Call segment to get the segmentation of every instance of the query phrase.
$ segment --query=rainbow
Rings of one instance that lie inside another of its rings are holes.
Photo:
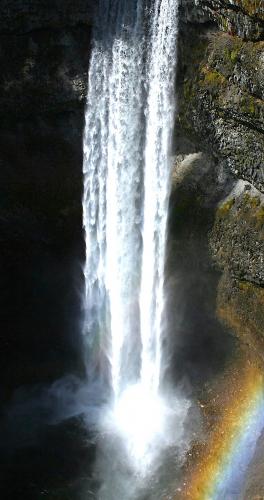
[[[248,362],[246,367],[237,370],[234,377],[227,380],[228,386],[225,403],[219,423],[212,433],[208,443],[191,473],[191,477],[187,478],[184,498],[194,500],[233,500],[239,497],[244,484],[245,475],[248,465],[253,457],[257,441],[264,427],[264,399],[263,372]]]

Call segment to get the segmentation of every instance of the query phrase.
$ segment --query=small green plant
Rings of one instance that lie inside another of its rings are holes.
[[[219,216],[225,216],[230,211],[233,206],[235,202],[235,200],[234,198],[230,198],[218,208],[218,212],[217,212]]]
[[[205,86],[209,86],[218,87],[224,85],[226,82],[226,78],[222,74],[215,70],[211,68],[209,68],[206,64],[201,70],[202,75],[203,73],[203,83]]]
[[[263,225],[264,223],[264,205],[262,205],[256,213],[256,217],[257,221],[260,225]]]

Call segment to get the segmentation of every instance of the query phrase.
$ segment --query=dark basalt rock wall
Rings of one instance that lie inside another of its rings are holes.
[[[223,30],[247,39],[256,40],[263,39],[264,33],[264,9],[262,0],[196,0],[196,6],[199,7],[207,13],[218,25]]]
[[[82,136],[93,0],[20,1],[4,0],[1,4],[0,29],[1,40],[0,61],[2,69],[0,77],[0,177],[2,190],[0,223],[1,255],[1,309],[5,326],[2,330],[2,368],[7,387],[33,380],[54,379],[68,367],[75,366],[74,347],[78,349],[80,308],[81,266],[83,254],[81,199],[82,195]],[[263,6],[261,1],[197,0],[181,0],[180,5],[180,24],[178,90],[179,111],[175,137],[177,164],[190,154],[202,154],[202,160],[190,162],[189,171],[194,198],[199,170],[196,207],[200,204],[202,213],[210,212],[206,243],[217,266],[231,275],[233,280],[244,280],[263,287],[263,234],[264,150],[263,101],[264,97]],[[237,182],[242,182],[239,190],[234,189]],[[188,199],[188,189],[184,188],[184,197]],[[51,362],[47,368],[47,351]],[[18,370],[14,375],[13,362]],[[204,181],[206,189],[200,187]]]
[[[176,129],[178,137],[185,137],[194,144],[197,150],[203,151],[217,163],[218,178],[226,178],[226,188],[222,206],[216,207],[216,215],[210,244],[214,258],[222,269],[226,269],[239,279],[243,278],[263,286],[263,222],[264,158],[264,41],[260,40],[254,42],[222,30],[226,27],[221,24],[221,30],[216,22],[221,10],[219,5],[232,11],[234,25],[239,29],[240,23],[240,14],[246,15],[255,20],[257,15],[261,21],[263,14],[263,8],[260,3],[254,1],[255,9],[247,8],[248,2],[232,2],[232,7],[226,2],[201,2],[198,18],[192,17],[190,23],[188,13],[182,18],[180,43],[179,86],[179,114]],[[215,19],[215,23],[208,21],[208,10],[211,18]],[[199,22],[204,8],[204,23]],[[215,176],[215,187],[220,183]],[[186,153],[193,151],[187,147]],[[215,9],[212,17],[211,9]]]
[[[188,210],[194,209],[193,221],[187,220],[190,235],[187,240],[191,243],[197,213],[207,209],[205,241],[214,266],[221,274],[219,281],[212,293],[216,293],[215,309],[211,311],[237,338],[242,349],[252,355],[258,365],[263,367],[264,355],[264,276],[263,272],[264,254],[264,55],[264,34],[263,27],[264,5],[262,1],[232,0],[198,0],[194,2],[190,1],[181,4],[178,85],[179,96],[178,103],[179,111],[176,127],[176,148],[177,162],[182,167],[194,153],[201,152],[203,160],[203,169],[194,162],[189,167],[188,175],[191,180],[192,187],[185,196]],[[244,493],[245,500],[263,497],[263,439],[261,439],[252,464],[248,471]],[[177,201],[178,190],[176,181],[174,188],[173,202],[179,212],[181,200]],[[204,227],[201,216],[200,225]]]
[[[179,121],[183,129],[197,135],[198,140],[215,156],[224,162],[227,170],[235,176],[249,181],[262,192],[264,191],[264,86],[264,42],[246,42],[236,36],[206,28],[198,39],[193,28],[193,36],[189,43],[184,45],[182,59],[188,61],[188,48],[191,53],[191,59],[185,71],[180,100],[180,112]]]
[[[0,226],[1,259],[0,270],[1,352],[0,356],[2,399],[6,400],[17,385],[52,381],[67,372],[81,370],[79,350],[81,346],[80,333],[83,246],[81,201],[82,195],[82,136],[90,40],[90,27],[94,0],[2,0],[0,8],[0,168],[1,197]],[[177,330],[181,358],[197,383],[203,383],[215,368],[217,352],[220,367],[229,348],[222,324],[226,325],[247,349],[254,350],[263,363],[263,314],[264,208],[264,17],[262,0],[181,0],[178,78],[178,115],[175,134],[176,166],[172,196],[170,223],[169,261],[177,261],[177,274],[168,278],[171,297],[176,295],[179,302],[173,313],[171,335]],[[245,496],[247,500],[260,492],[248,477]],[[259,476],[263,478],[263,471],[260,452],[254,457]]]
[[[210,237],[211,250],[215,258],[223,269],[225,269],[241,280],[245,280],[260,286],[264,286],[264,271],[263,260],[264,238],[264,197],[260,195],[255,190],[255,197],[250,190],[239,193],[234,192],[217,210],[214,225]]]
[[[0,35],[1,39],[0,60],[1,69],[0,82],[0,154],[1,210],[0,215],[1,271],[0,301],[1,305],[1,379],[4,399],[16,385],[49,381],[77,368],[77,353],[80,343],[80,299],[82,251],[82,135],[89,55],[92,2],[85,0],[20,1],[4,0],[0,8]]]

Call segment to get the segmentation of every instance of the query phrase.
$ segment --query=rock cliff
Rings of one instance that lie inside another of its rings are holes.
[[[11,387],[17,378],[27,381],[41,373],[42,356],[39,344],[50,351],[51,366],[47,378],[64,370],[65,332],[71,345],[78,337],[80,310],[79,289],[83,246],[81,206],[82,188],[82,134],[89,54],[90,28],[93,6],[92,0],[78,0],[74,3],[60,0],[43,2],[43,0],[16,2],[5,0],[1,3],[0,35],[1,39],[0,113],[1,117],[0,154],[2,190],[1,230],[2,258],[2,284],[1,293],[6,331],[3,335],[3,370]],[[215,263],[228,277],[229,292],[239,293],[239,283],[246,281],[257,287],[263,286],[263,236],[264,148],[263,101],[264,97],[263,6],[262,1],[230,0],[186,0],[180,2],[179,70],[177,83],[179,112],[176,125],[175,146],[176,164],[188,165],[187,186],[191,186],[192,198],[201,209],[200,227],[206,218],[206,245]],[[16,349],[20,354],[18,364],[19,377],[15,377],[5,360],[9,357],[16,359]],[[184,184],[181,211],[182,217],[189,201],[188,188]],[[36,355],[36,366],[31,368],[27,362],[29,345]],[[43,316],[45,300],[49,313]]]
[[[177,81],[178,109],[175,131],[175,168],[170,220],[169,261],[177,261],[178,268],[175,276],[168,279],[171,295],[177,295],[178,304],[171,318],[171,334],[175,333],[176,324],[178,348],[192,379],[199,385],[221,364],[230,346],[226,329],[234,335],[247,350],[254,351],[259,362],[263,363],[264,283],[264,15],[263,0],[181,0],[178,75]],[[55,380],[66,372],[80,370],[79,358],[81,303],[80,296],[83,255],[82,220],[82,135],[89,57],[90,29],[94,0],[2,0],[0,8],[1,63],[0,88],[0,151],[1,211],[0,215],[1,271],[0,301],[2,318],[1,339],[1,375],[3,399],[7,398],[17,385]],[[260,457],[264,455],[258,450],[254,462],[260,481],[264,476]],[[245,500],[253,498],[252,477],[248,477]],[[263,490],[254,486],[254,496]]]
[[[241,21],[241,17],[247,17],[255,29],[263,23],[263,2],[237,2],[219,1],[198,1],[199,10],[197,18],[193,15],[190,22],[190,1],[186,14],[182,16],[178,86],[179,90],[179,112],[176,130],[179,154],[183,145],[185,154],[192,153],[194,149],[203,153],[215,166],[214,182],[210,182],[212,192],[217,192],[222,185],[222,197],[214,206],[214,221],[209,232],[209,244],[213,258],[217,265],[236,280],[245,280],[257,286],[263,286],[264,233],[263,204],[264,180],[264,47],[263,34],[258,27],[258,37],[253,29],[241,30],[246,27]],[[233,31],[223,21],[223,17],[232,19]]]
[[[220,29],[248,40],[254,40],[263,39],[264,31],[264,9],[262,0],[196,0],[196,6],[201,8],[203,10],[216,22]]]
[[[178,84],[178,103],[179,111],[176,126],[175,152],[176,158],[176,172],[195,154],[202,155],[202,167],[192,160],[188,168],[189,183],[192,187],[185,194],[188,210],[193,209],[193,220],[188,219],[189,231],[188,241],[192,240],[192,235],[198,211],[207,216],[199,219],[201,227],[207,226],[204,237],[204,244],[208,249],[212,266],[221,272],[216,289],[216,299],[213,313],[239,341],[240,347],[255,359],[255,363],[263,367],[264,339],[263,331],[264,317],[263,289],[264,285],[263,265],[264,259],[264,45],[264,6],[262,1],[230,0],[192,0],[181,3]],[[248,473],[244,498],[250,500],[263,492],[263,484],[260,478],[263,473],[263,464],[260,459],[263,454],[263,438],[259,443],[255,458]],[[181,207],[181,199],[176,200],[181,191],[175,179],[173,199],[176,206]],[[254,484],[254,475],[258,476],[258,485]]]

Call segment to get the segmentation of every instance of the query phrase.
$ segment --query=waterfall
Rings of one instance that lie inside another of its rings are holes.
[[[170,148],[175,108],[175,76],[178,4],[177,0],[99,0],[93,35],[89,74],[87,105],[85,120],[83,169],[84,173],[83,217],[86,247],[85,280],[85,316],[84,333],[87,355],[87,370],[89,379],[100,379],[103,385],[110,386],[118,412],[121,428],[129,412],[133,419],[133,398],[139,398],[141,405],[148,406],[147,423],[141,414],[141,420],[147,427],[157,412],[156,406],[162,374],[162,342],[164,333],[164,273],[167,217],[171,167]],[[142,442],[141,434],[137,442]],[[155,422],[154,427],[161,423]]]

